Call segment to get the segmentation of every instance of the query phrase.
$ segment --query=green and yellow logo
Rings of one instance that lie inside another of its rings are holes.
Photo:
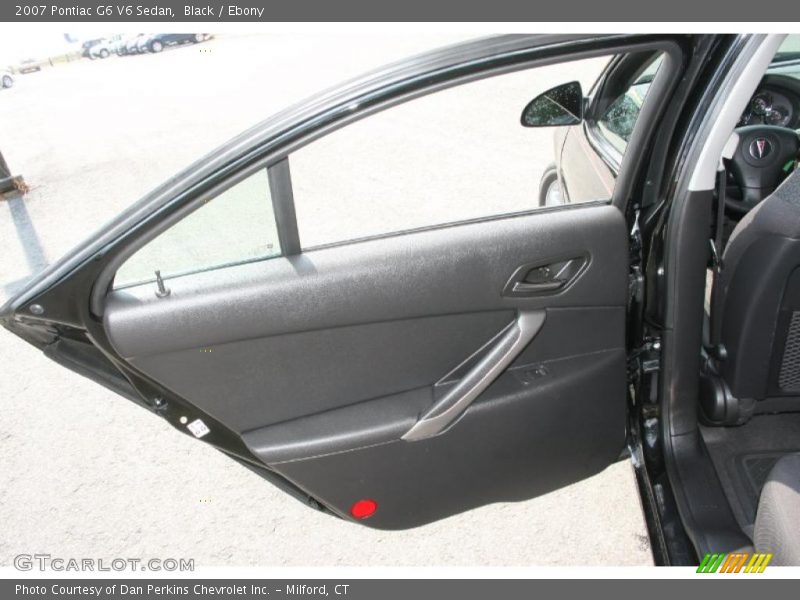
[[[766,568],[773,557],[773,553],[741,553],[717,554],[707,553],[698,567],[696,573],[763,573]]]

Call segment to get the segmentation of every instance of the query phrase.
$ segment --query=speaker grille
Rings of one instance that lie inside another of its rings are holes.
[[[792,314],[788,333],[786,339],[781,366],[779,376],[779,387],[785,391],[796,391],[800,390],[800,312],[795,311]]]

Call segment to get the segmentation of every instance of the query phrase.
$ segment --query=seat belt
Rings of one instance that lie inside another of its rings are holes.
[[[722,302],[723,296],[720,289],[721,273],[724,267],[723,260],[723,240],[725,216],[725,203],[727,180],[727,172],[723,161],[732,157],[739,143],[739,136],[734,131],[723,149],[717,173],[717,201],[715,215],[715,224],[713,237],[709,239],[711,249],[712,267],[712,291],[710,301],[710,317],[709,350],[717,360],[725,360],[727,353],[721,342],[722,314]]]

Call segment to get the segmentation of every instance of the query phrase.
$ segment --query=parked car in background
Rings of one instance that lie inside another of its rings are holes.
[[[116,51],[117,45],[122,36],[117,35],[106,39],[104,39],[90,48],[89,55],[89,59],[103,59],[107,58]]]
[[[128,38],[125,47],[125,54],[127,55],[136,54],[140,53],[139,43],[146,34],[138,34],[138,35]]]
[[[540,181],[539,192],[539,206],[551,206],[609,198],[614,188],[616,175],[619,171],[622,158],[647,93],[662,62],[663,54],[641,56],[640,64],[633,65],[635,75],[627,87],[625,93],[616,98],[614,102],[603,106],[596,115],[554,130],[555,160],[545,171]],[[582,98],[580,87],[570,83],[550,90],[551,94],[561,94],[563,99],[573,93]]]
[[[138,35],[130,35],[121,37],[115,46],[115,51],[118,56],[124,56],[129,54],[129,48],[134,41],[138,38]]]
[[[188,44],[194,44],[203,42],[214,37],[210,34],[204,33],[156,33],[154,34],[140,34],[132,38],[128,38],[124,48],[119,50],[118,54],[123,55],[148,53],[146,52],[158,53],[162,51],[167,47]]]
[[[20,62],[19,66],[15,69],[18,73],[25,74],[40,71],[42,66],[42,62],[32,58],[30,58]]]
[[[9,70],[0,70],[0,88],[4,89],[6,88],[10,88],[13,86],[14,82],[13,76]]]
[[[143,34],[137,38],[136,45],[136,54],[142,54],[149,52],[149,45],[151,37],[145,34]]]
[[[212,38],[213,34],[203,33],[155,33],[153,34],[139,34],[118,39],[115,43],[108,45],[109,52],[116,52],[119,56],[148,53],[158,53],[170,46],[201,43]],[[94,52],[99,53],[101,46]]]
[[[93,39],[84,41],[82,44],[81,56],[85,58],[91,58],[91,51],[94,46],[99,44],[104,41],[103,38],[95,38]]]
[[[147,49],[151,52],[158,53],[168,46],[172,46],[176,45],[200,43],[210,38],[210,34],[198,33],[159,33],[149,36],[147,44]]]

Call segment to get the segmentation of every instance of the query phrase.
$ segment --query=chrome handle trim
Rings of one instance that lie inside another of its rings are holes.
[[[448,392],[427,411],[401,438],[406,441],[415,441],[435,436],[443,432],[457,420],[480,394],[510,365],[539,332],[545,320],[545,311],[521,311],[515,320],[502,335],[498,341],[478,363]]]

